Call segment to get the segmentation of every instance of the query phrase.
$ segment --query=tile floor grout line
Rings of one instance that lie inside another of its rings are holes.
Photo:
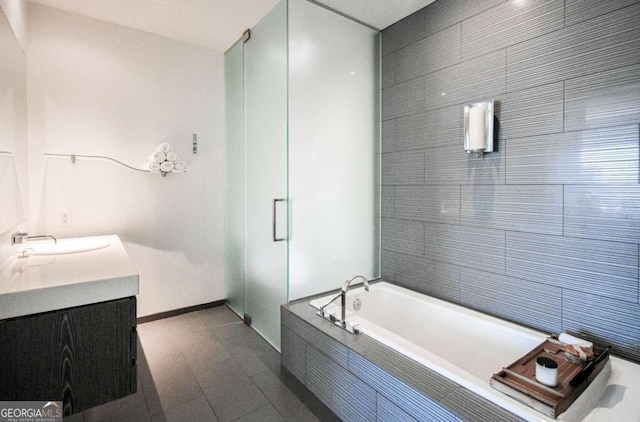
[[[285,415],[282,414],[276,405],[270,398],[262,388],[255,382],[254,377],[258,375],[262,374],[268,371],[270,371],[270,369],[265,369],[267,370],[261,371],[261,372],[249,377],[250,378],[252,383],[256,386],[265,397],[269,403],[275,410],[280,416],[282,419],[286,421]]]
[[[202,397],[204,397],[212,411],[217,420],[221,422],[221,418],[218,415],[213,405],[209,400],[204,390],[203,386],[198,378],[195,374],[189,359],[180,351],[181,354],[185,360],[187,368],[193,377],[202,393]],[[221,345],[226,352],[226,349],[221,342]],[[218,340],[216,336],[216,339],[219,343],[219,338]]]

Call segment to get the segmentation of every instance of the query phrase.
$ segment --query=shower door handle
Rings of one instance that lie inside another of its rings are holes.
[[[287,200],[283,198],[278,198],[273,200],[273,242],[277,242],[286,240],[286,237],[280,238],[277,237],[277,203],[280,202],[284,202]]]

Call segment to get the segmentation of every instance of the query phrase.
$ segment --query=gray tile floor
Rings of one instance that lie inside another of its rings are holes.
[[[138,325],[138,382],[137,393],[69,417],[64,421],[165,422],[236,421],[240,422],[261,421],[338,421],[340,420],[286,370],[280,367],[280,354],[225,306],[222,306]]]

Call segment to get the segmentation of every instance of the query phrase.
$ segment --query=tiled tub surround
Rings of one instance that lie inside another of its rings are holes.
[[[639,157],[640,150],[640,0],[564,0],[510,1],[439,0],[383,31],[382,156],[382,274],[389,282],[548,332],[567,331],[601,344],[613,344],[613,353],[640,362],[640,299],[639,295],[640,215]],[[500,130],[497,151],[480,160],[463,153],[463,103],[495,98]]]
[[[392,348],[366,334],[352,335],[316,315],[309,302],[323,295],[297,301],[282,307],[282,364],[343,420],[354,421],[388,420],[403,421],[508,421],[521,420],[551,422],[549,418],[492,389],[489,385],[490,375],[515,360],[544,339],[545,335],[474,311],[385,283],[376,283],[368,294],[355,289],[349,294],[352,300],[358,294],[363,306],[358,313],[348,309],[347,319],[361,324],[363,328]],[[588,413],[584,421],[639,420],[640,406],[634,399],[640,392],[640,366],[612,356],[610,379],[604,372],[559,420],[581,420]],[[514,339],[512,343],[499,347],[494,358],[489,350],[477,350],[484,347],[482,342],[498,343],[508,338]],[[450,333],[436,333],[443,328],[465,319],[465,327],[449,329]],[[470,343],[455,350],[442,350],[445,345],[466,340]],[[424,330],[411,329],[425,319],[431,320]],[[593,389],[598,384],[604,388],[601,401]],[[427,317],[431,312],[439,313],[438,319]],[[470,354],[468,362],[461,355]],[[475,339],[475,335],[492,339]],[[465,334],[465,329],[474,332]]]

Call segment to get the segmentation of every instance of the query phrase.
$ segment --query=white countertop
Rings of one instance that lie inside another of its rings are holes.
[[[118,235],[79,238],[77,240],[104,240],[109,242],[110,246],[101,249],[69,254],[51,255],[34,255],[24,258],[12,256],[0,268],[0,319],[4,319],[101,302],[138,295],[138,275]],[[62,239],[60,241],[72,240]]]

